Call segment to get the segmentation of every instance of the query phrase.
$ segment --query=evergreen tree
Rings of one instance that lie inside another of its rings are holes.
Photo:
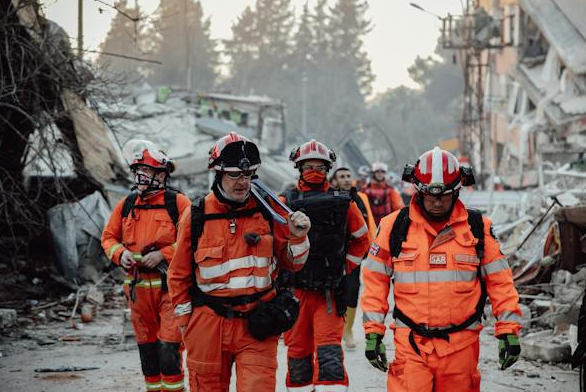
[[[118,10],[112,20],[110,29],[105,40],[99,47],[100,53],[96,60],[96,64],[100,67],[104,67],[107,71],[115,76],[123,76],[127,78],[134,78],[138,77],[138,70],[140,63],[134,60],[113,56],[116,55],[122,55],[134,57],[141,57],[141,32],[143,27],[140,22],[131,20],[128,16],[138,18],[140,14],[139,8],[129,8],[127,4],[127,0],[119,0],[114,7]]]
[[[247,7],[236,23],[232,27],[233,37],[225,42],[226,54],[231,58],[231,78],[225,83],[237,93],[248,93],[252,92],[268,94],[276,98],[284,98],[287,92],[282,89],[286,86],[285,80],[289,79],[290,75],[288,71],[290,56],[292,49],[292,32],[294,24],[294,14],[289,0],[257,0],[254,8]]]
[[[219,63],[218,54],[215,43],[210,37],[210,18],[205,19],[201,2],[192,0],[162,0],[159,9],[154,25],[157,34],[155,54],[157,59],[164,64],[152,67],[153,74],[151,80],[156,84],[169,84],[204,91],[214,87],[217,75],[216,68]]]

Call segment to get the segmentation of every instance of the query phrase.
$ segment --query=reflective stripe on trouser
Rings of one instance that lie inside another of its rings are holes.
[[[324,293],[301,290],[296,290],[295,295],[300,301],[300,311],[298,319],[292,329],[284,334],[285,343],[288,347],[288,370],[286,382],[288,392],[323,391],[346,391],[348,386],[348,377],[344,367],[341,343],[344,325],[344,318],[336,315],[335,300],[332,304],[333,311],[328,314],[327,309],[327,304]]]
[[[436,350],[429,354],[422,352],[420,356],[415,353],[408,342],[402,342],[395,339],[396,350],[395,359],[389,367],[387,386],[387,392],[480,392],[480,374],[477,368],[478,364],[479,344],[478,340],[460,350],[442,357],[438,356]]]
[[[203,306],[195,309],[185,330],[184,337],[184,342],[187,353],[187,363],[189,378],[190,390],[198,392],[228,392],[233,364],[236,363],[236,388],[238,392],[275,391],[277,362],[277,336],[271,336],[265,340],[259,341],[253,338],[248,331],[247,320],[238,318],[227,319],[217,315],[210,308]]]

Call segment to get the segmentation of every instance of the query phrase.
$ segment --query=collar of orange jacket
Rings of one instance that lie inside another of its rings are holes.
[[[297,185],[297,189],[301,192],[317,191],[321,192],[325,192],[330,188],[330,184],[327,180],[319,187],[312,187],[306,183],[303,179],[300,178]]]
[[[206,198],[212,202],[214,206],[214,209],[221,213],[222,212],[234,211],[234,209],[228,204],[222,202],[218,198],[213,192],[210,192]],[[240,207],[235,210],[247,209],[251,209],[257,206],[256,200],[254,200],[254,197],[249,197],[247,203]]]
[[[450,216],[445,225],[445,226],[452,225],[457,222],[466,221],[468,218],[468,214],[466,209],[463,203],[458,199],[455,203],[454,207]],[[414,197],[411,200],[409,207],[409,217],[412,221],[422,223],[427,223],[432,226],[425,218],[421,209]]]
[[[145,197],[138,197],[135,203],[135,204],[139,205],[160,204],[159,201],[164,200],[164,196],[165,190],[163,189],[156,192],[149,194]]]

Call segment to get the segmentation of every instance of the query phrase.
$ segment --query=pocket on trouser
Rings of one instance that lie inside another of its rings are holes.
[[[275,391],[276,381],[277,360],[275,351],[273,356],[256,353],[242,353],[236,356],[236,388],[238,392]],[[273,341],[276,348],[277,342]],[[270,341],[265,341],[262,343],[267,343]]]
[[[199,307],[194,310],[184,333],[183,340],[187,354],[187,365],[190,372],[209,374],[220,374],[222,370],[222,344],[223,318],[215,314],[212,310],[205,307]]]
[[[405,365],[406,365],[404,360],[395,360],[389,365],[387,384],[387,392],[403,392],[407,391],[405,379]]]

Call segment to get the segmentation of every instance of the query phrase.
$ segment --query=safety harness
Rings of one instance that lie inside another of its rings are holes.
[[[275,288],[272,286],[265,290],[249,295],[244,295],[232,297],[218,297],[205,294],[198,286],[195,274],[196,266],[195,258],[192,262],[193,266],[192,285],[190,289],[190,293],[192,300],[192,305],[195,307],[207,306],[220,316],[227,318],[248,318],[249,314],[234,310],[232,307],[236,306],[240,306],[255,302]],[[199,239],[203,233],[205,222],[213,220],[224,219],[230,220],[245,217],[251,217],[260,212],[263,217],[269,223],[272,233],[273,225],[273,219],[269,212],[264,209],[257,206],[253,208],[222,213],[205,214],[205,197],[199,197],[193,203],[191,209],[191,245],[193,254],[197,251]],[[268,197],[263,196],[268,201]]]
[[[135,217],[134,210],[137,209],[147,210],[156,209],[165,209],[176,227],[179,219],[179,213],[177,205],[177,199],[178,191],[169,189],[165,189],[164,194],[164,204],[158,205],[135,205],[136,201],[139,196],[138,192],[131,192],[124,201],[121,213],[122,218],[126,218],[130,214],[133,218]],[[166,273],[164,273],[155,268],[137,267],[131,271],[133,276],[130,286],[131,299],[134,303],[135,288],[141,281],[139,274],[139,272],[148,273],[160,273],[162,282],[161,287],[164,292],[168,292]]]
[[[467,318],[463,323],[445,328],[430,328],[423,324],[418,324],[410,318],[395,305],[393,312],[393,317],[403,323],[410,328],[409,341],[415,352],[420,355],[420,351],[415,341],[414,336],[415,333],[426,338],[439,338],[449,341],[449,334],[464,330],[476,322],[481,322],[487,297],[487,292],[486,285],[481,276],[481,271],[480,266],[484,256],[484,224],[481,212],[474,209],[467,209],[468,215],[468,223],[472,233],[478,241],[475,247],[478,259],[480,260],[477,271],[477,277],[480,281],[481,289],[481,294],[474,313]],[[402,249],[402,244],[407,238],[407,233],[412,220],[409,217],[409,207],[404,207],[400,211],[394,223],[390,236],[390,252],[393,257],[398,257]]]

